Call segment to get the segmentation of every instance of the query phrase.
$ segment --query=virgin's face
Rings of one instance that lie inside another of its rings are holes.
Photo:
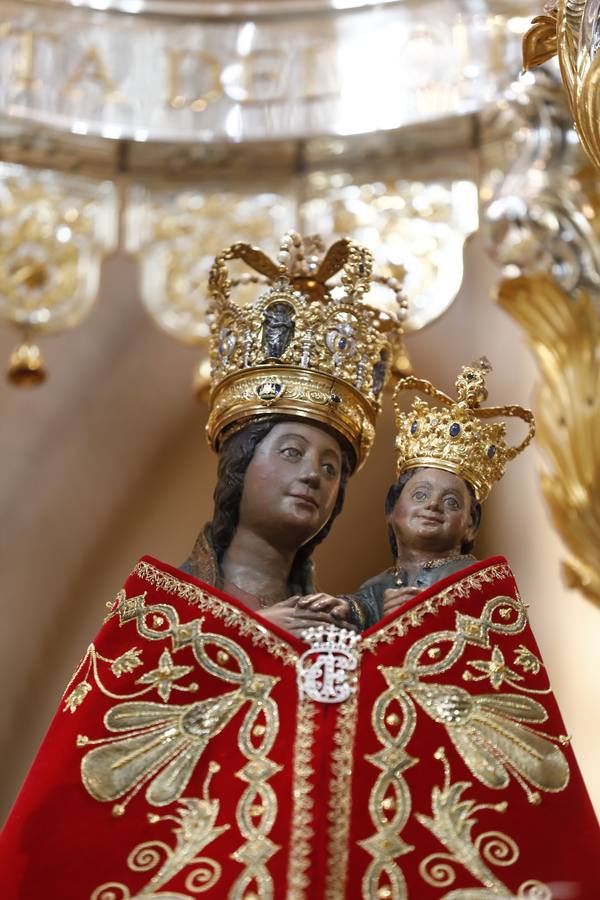
[[[417,471],[406,483],[388,519],[396,537],[398,547],[443,553],[459,552],[463,542],[473,540],[476,531],[471,512],[471,496],[465,482],[453,473],[431,468],[424,468]]]
[[[299,422],[291,421],[276,424],[258,445],[246,471],[240,507],[239,520],[240,525],[256,532],[276,545],[298,548],[318,533],[328,520],[334,508],[340,484],[342,459],[340,446],[335,438],[320,428]]]

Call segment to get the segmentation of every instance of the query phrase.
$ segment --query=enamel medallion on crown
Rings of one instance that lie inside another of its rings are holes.
[[[363,463],[371,447],[381,398],[402,333],[401,321],[407,310],[398,280],[373,277],[371,252],[348,239],[339,240],[325,252],[319,237],[303,239],[292,231],[284,236],[276,263],[256,247],[236,242],[217,256],[210,273],[212,390],[207,431],[210,444],[217,450],[228,434],[252,420],[270,415],[309,419],[327,426],[343,437],[354,450],[358,467]],[[373,279],[387,285],[397,296],[397,314],[384,313],[363,300]],[[253,301],[243,305],[232,300],[233,288],[250,284],[266,287]],[[237,259],[253,271],[232,277],[228,264]]]

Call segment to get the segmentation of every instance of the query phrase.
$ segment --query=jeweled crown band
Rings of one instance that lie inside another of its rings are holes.
[[[360,392],[342,380],[315,372],[304,372],[296,368],[268,366],[263,370],[257,369],[235,373],[220,383],[213,392],[207,431],[209,441],[217,451],[232,427],[239,428],[247,421],[272,415],[303,418],[324,424],[342,436],[353,450],[357,461],[365,460],[374,440],[375,411]]]

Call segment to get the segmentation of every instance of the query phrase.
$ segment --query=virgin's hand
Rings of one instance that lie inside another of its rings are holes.
[[[322,624],[336,624],[329,613],[296,606],[299,599],[297,596],[277,603],[270,607],[260,610],[260,614],[268,621],[290,632],[298,638],[302,638],[302,632],[307,629]]]
[[[399,588],[391,588],[384,591],[384,615],[387,615],[394,611],[407,601],[411,599],[419,593],[420,589],[416,587],[403,587]]]
[[[322,593],[302,596],[297,599],[297,607],[304,610],[309,609],[313,611],[329,613],[333,619],[343,622],[348,619],[349,611],[349,605],[346,599]]]

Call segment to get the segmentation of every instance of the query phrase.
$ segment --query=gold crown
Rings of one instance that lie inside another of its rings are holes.
[[[397,434],[396,440],[398,476],[407,469],[421,466],[437,468],[452,472],[467,480],[473,487],[478,500],[482,501],[487,497],[493,484],[503,476],[507,463],[524,450],[534,436],[535,426],[532,411],[516,406],[490,407],[480,408],[480,403],[487,398],[485,375],[492,369],[487,360],[483,358],[473,365],[463,367],[456,381],[457,401],[453,400],[427,381],[410,376],[399,380],[394,393]],[[507,445],[505,439],[506,426],[502,422],[485,424],[483,420],[500,416],[520,418],[529,425],[528,435],[517,447]],[[441,402],[442,407],[435,407],[416,397],[408,413],[400,410],[398,402],[400,391],[417,389]]]
[[[356,453],[357,468],[363,463],[373,442],[375,418],[380,408],[380,398],[401,338],[400,318],[407,312],[399,281],[372,276],[371,252],[346,238],[335,242],[326,253],[319,237],[304,239],[290,231],[283,237],[276,263],[251,245],[239,242],[222,251],[215,259],[209,276],[211,338],[210,347],[212,386],[207,433],[210,445],[217,450],[229,433],[251,419],[274,414],[311,419],[331,427],[348,441]],[[362,302],[372,279],[391,287],[398,301],[398,316],[387,314]],[[267,291],[244,306],[230,300],[232,288],[250,283],[268,285]],[[226,263],[238,259],[255,271],[231,278]],[[330,282],[339,272],[342,276],[336,285]]]

